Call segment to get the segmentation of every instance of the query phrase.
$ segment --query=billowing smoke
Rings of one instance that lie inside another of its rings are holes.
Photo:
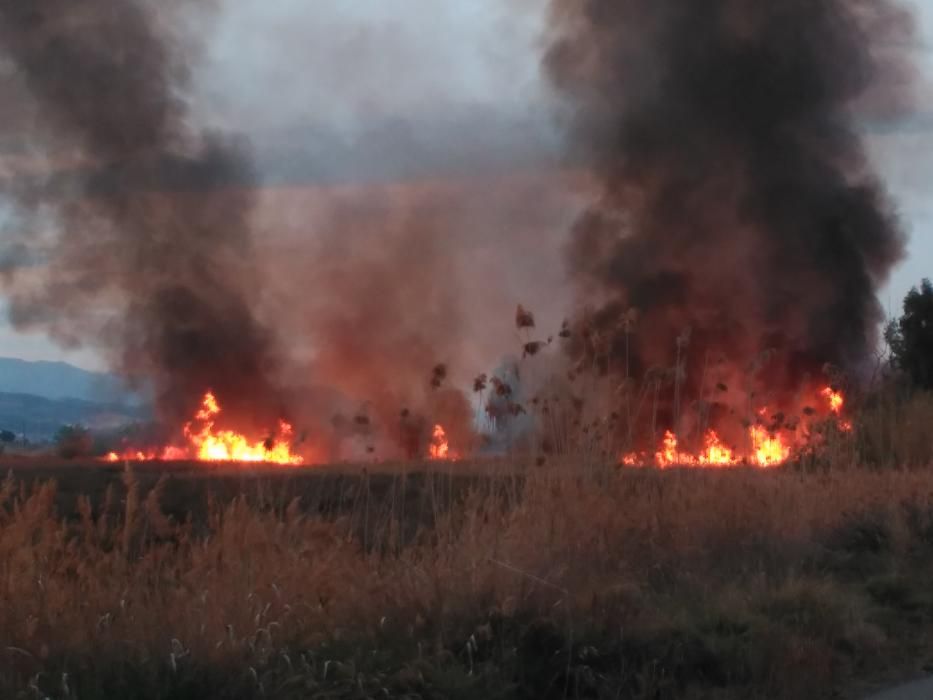
[[[545,336],[559,332],[559,283],[549,265],[554,236],[577,201],[579,173],[596,174],[602,194],[575,223],[568,245],[571,274],[584,302],[568,341],[587,367],[641,374],[653,366],[670,367],[689,344],[688,377],[695,383],[718,357],[739,368],[772,347],[778,352],[768,382],[781,389],[827,362],[855,370],[871,351],[880,314],[875,294],[903,249],[897,218],[862,146],[859,121],[897,113],[910,85],[904,52],[912,40],[912,23],[893,0],[710,0],[551,0],[552,45],[546,59],[547,74],[569,112],[575,170],[560,175],[549,171],[533,139],[520,148],[512,144],[522,128],[499,130],[474,118],[434,133],[424,154],[422,122],[401,123],[353,146],[348,168],[328,131],[285,131],[272,156],[253,160],[247,144],[198,125],[212,120],[192,77],[202,57],[191,30],[195,2],[0,0],[0,134],[5,172],[0,218],[4,236],[1,269],[12,320],[21,327],[47,330],[58,342],[99,348],[121,374],[155,388],[159,416],[174,428],[189,417],[205,389],[213,387],[227,415],[265,429],[281,416],[370,445],[375,431],[409,449],[410,435],[429,436],[434,417],[445,422],[453,440],[469,430],[470,410],[459,390],[503,352],[517,352],[511,311],[519,301],[535,309]],[[253,100],[256,112],[279,124],[276,101]],[[432,371],[444,364],[444,380],[432,387]],[[482,148],[497,155],[491,173]],[[294,56],[279,59],[292,75]]]
[[[913,36],[912,18],[894,0],[732,0],[552,0],[553,41],[545,61],[547,73],[569,109],[571,143],[602,180],[602,194],[577,221],[568,246],[570,267],[588,308],[580,312],[575,350],[614,370],[641,373],[653,367],[672,367],[689,345],[688,377],[696,385],[713,359],[743,368],[766,350],[776,350],[769,379],[778,391],[828,363],[856,371],[871,354],[882,313],[875,294],[903,253],[904,238],[892,204],[866,156],[859,121],[900,109],[909,97],[910,72],[906,58]]]
[[[0,0],[0,147],[0,224],[4,234],[0,270],[11,318],[18,328],[47,331],[59,344],[93,347],[123,376],[155,389],[159,419],[176,433],[209,387],[237,429],[267,430],[281,416],[294,424],[313,457],[358,455],[371,447],[378,456],[422,453],[435,421],[443,423],[453,448],[466,447],[472,436],[472,410],[462,390],[513,342],[511,311],[518,299],[530,304],[555,296],[554,240],[566,230],[570,185],[537,171],[541,155],[527,128],[479,110],[444,122],[444,106],[411,120],[382,118],[356,136],[314,121],[330,105],[340,105],[340,84],[347,83],[377,106],[394,90],[386,81],[309,81],[305,72],[332,72],[332,60],[319,65],[292,50],[308,44],[304,30],[328,33],[317,11],[294,11],[304,23],[300,38],[278,54],[276,38],[262,53],[290,79],[289,96],[331,91],[290,118],[280,83],[240,80],[240,57],[225,56],[250,108],[243,114],[217,115],[204,85],[207,54],[192,34],[217,26],[213,16],[191,14],[204,4],[183,0],[168,3],[48,0],[26,3]],[[253,130],[255,155],[246,144],[200,126],[207,122]],[[443,364],[445,377],[432,385],[434,371]],[[347,76],[366,67],[345,65]]]
[[[6,261],[11,318],[20,325],[45,327],[61,342],[88,343],[104,348],[122,374],[153,385],[161,418],[173,420],[189,415],[207,387],[213,388],[224,405],[263,423],[281,412],[273,379],[276,360],[269,335],[254,313],[261,286],[254,273],[250,220],[253,203],[251,168],[244,146],[193,128],[186,119],[187,47],[164,21],[177,7],[131,0],[115,3],[109,0],[20,2],[5,0],[0,5],[0,48],[13,69],[6,71],[35,105],[41,125],[32,131],[34,159],[46,158],[60,174],[73,159],[81,173],[42,180],[33,175],[12,180],[5,189],[16,209],[6,222],[7,250],[16,250],[18,259]],[[24,257],[38,263],[24,266]]]
[[[444,232],[455,225],[457,201],[398,188],[387,194],[368,188],[361,193],[332,193],[314,209],[321,218],[317,235],[288,261],[280,261],[286,283],[278,292],[297,313],[287,323],[312,345],[306,371],[310,379],[340,390],[344,402],[323,404],[338,434],[344,436],[344,450],[356,440],[377,447],[380,454],[394,453],[393,444],[411,457],[421,453],[435,421],[444,422],[457,445],[464,446],[470,426],[469,408],[449,373],[462,373],[464,333],[459,274],[454,244]],[[461,405],[455,423],[446,408],[451,401]],[[300,286],[293,283],[303,270],[307,281]]]
[[[515,299],[556,298],[553,277],[559,276],[560,242],[572,218],[565,213],[573,208],[552,193],[553,184],[547,176],[525,175],[478,181],[415,181],[394,184],[271,190],[263,198],[260,221],[278,232],[276,249],[268,251],[269,312],[292,343],[288,374],[295,383],[309,384],[300,405],[310,424],[323,424],[328,434],[334,421],[339,442],[331,454],[354,455],[371,445],[379,456],[416,454],[420,435],[423,445],[436,421],[446,428],[452,449],[464,454],[472,443],[473,413],[464,395],[478,375],[505,353],[521,350],[513,325]],[[541,312],[542,323],[557,326],[561,311]],[[444,375],[436,378],[433,370],[443,363]],[[546,268],[551,260],[556,273],[549,275]],[[552,228],[554,244],[544,237]],[[328,388],[340,394],[328,399]]]

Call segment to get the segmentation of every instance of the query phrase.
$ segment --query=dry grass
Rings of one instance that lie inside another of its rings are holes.
[[[362,698],[367,697],[688,698],[821,697],[882,670],[891,660],[925,652],[933,602],[925,582],[933,549],[933,471],[623,471],[568,462],[525,471],[513,465],[460,465],[471,476],[451,484],[444,475],[343,475],[326,509],[318,493],[324,481],[262,479],[249,498],[187,491],[184,510],[177,501],[182,474],[154,483],[150,472],[126,473],[95,499],[63,500],[52,482],[7,480],[0,499],[0,698]]]

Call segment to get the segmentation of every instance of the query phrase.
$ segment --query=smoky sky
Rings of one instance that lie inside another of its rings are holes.
[[[417,117],[384,119],[367,127],[336,125],[311,113],[291,127],[242,137],[250,121],[240,112],[225,120],[203,102],[211,58],[193,35],[222,31],[220,21],[200,6],[195,17],[177,2],[169,15],[151,3],[127,2],[115,10],[101,0],[79,4],[51,1],[30,6],[0,5],[0,53],[4,57],[2,93],[26,98],[3,125],[3,142],[21,154],[0,184],[11,208],[4,220],[3,276],[11,320],[20,328],[45,331],[60,345],[96,348],[120,376],[155,388],[159,417],[175,427],[188,418],[204,391],[213,388],[227,415],[260,428],[283,416],[320,436],[329,430],[335,412],[366,419],[383,438],[396,430],[403,410],[430,429],[430,414],[446,414],[452,440],[469,433],[470,410],[458,388],[509,346],[511,309],[516,299],[559,297],[542,262],[567,225],[551,178],[534,174],[547,157],[520,118],[498,115],[452,95],[463,107],[447,118],[429,109]],[[286,54],[275,59],[294,83],[288,94],[313,92],[302,71],[324,71],[314,58]],[[275,124],[288,105],[260,99],[250,112],[259,124]],[[429,387],[430,372],[441,362],[449,368],[450,386]],[[370,99],[381,101],[377,80]],[[347,64],[344,77],[352,79],[355,67]],[[401,179],[397,188],[378,184]]]
[[[602,193],[578,219],[568,244],[569,267],[581,291],[581,322],[597,328],[610,354],[623,352],[625,313],[634,308],[640,313],[636,358],[641,367],[674,363],[676,339],[688,328],[696,356],[723,356],[738,364],[767,349],[777,350],[784,370],[797,377],[826,363],[855,369],[870,356],[882,315],[876,294],[904,253],[904,234],[893,204],[868,155],[857,124],[864,115],[902,110],[910,99],[911,70],[907,48],[914,43],[912,19],[900,3],[823,0],[680,2],[676,0],[554,0],[551,6],[553,40],[545,60],[546,72],[564,103],[571,144],[600,177]]]
[[[84,180],[59,197],[37,180],[14,183],[5,190],[17,207],[6,232],[26,250],[38,250],[46,257],[44,268],[7,268],[10,314],[15,323],[43,326],[60,341],[99,344],[123,376],[152,383],[161,415],[175,419],[191,410],[205,390],[212,387],[229,406],[251,404],[260,416],[275,397],[270,378],[274,359],[267,332],[254,315],[256,282],[251,275],[252,242],[249,219],[254,197],[248,185],[251,169],[248,149],[238,140],[190,127],[184,95],[190,72],[187,42],[171,32],[153,3],[45,0],[33,3],[0,3],[0,50],[12,67],[6,74],[32,98],[41,126],[21,135],[25,144],[51,160],[69,158],[111,171],[110,181]],[[221,200],[208,191],[170,196],[172,190],[187,191],[189,180],[237,181],[240,191]]]
[[[677,335],[689,324],[695,339],[742,358],[779,345],[795,367],[825,362],[857,363],[870,348],[878,311],[873,297],[902,251],[901,226],[859,137],[858,121],[887,118],[908,103],[910,75],[899,47],[913,41],[911,24],[893,3],[715,2],[700,8],[673,2],[552,2],[545,17],[532,2],[405,10],[349,4],[328,10],[293,2],[240,4],[219,12],[214,3],[74,2],[0,3],[1,187],[9,203],[0,213],[5,245],[0,262],[12,319],[19,328],[42,330],[63,346],[95,347],[120,374],[155,384],[163,415],[185,415],[206,384],[262,421],[305,401],[289,388],[328,384],[344,396],[342,411],[364,406],[387,425],[403,407],[428,410],[435,398],[425,383],[434,363],[448,363],[452,385],[463,386],[514,348],[511,310],[520,302],[535,310],[543,335],[556,332],[570,296],[562,273],[568,268],[578,303],[614,336],[622,310],[638,306],[641,364],[668,361]],[[331,406],[316,406],[296,412],[326,416]]]

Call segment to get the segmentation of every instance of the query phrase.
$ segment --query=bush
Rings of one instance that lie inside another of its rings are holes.
[[[54,441],[58,455],[65,459],[73,459],[87,456],[91,453],[92,445],[92,439],[88,430],[82,426],[78,425],[67,425],[61,427],[56,434]]]
[[[925,390],[933,389],[933,283],[928,279],[924,279],[919,288],[913,288],[904,299],[903,308],[903,316],[891,322],[886,329],[885,337],[891,348],[893,365],[909,378],[915,386]]]

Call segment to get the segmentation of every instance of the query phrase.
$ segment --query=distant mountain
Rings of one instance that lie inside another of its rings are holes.
[[[137,421],[145,421],[149,417],[145,408],[116,404],[98,403],[74,399],[49,399],[29,394],[9,393],[0,393],[0,429],[12,431],[19,436],[25,435],[31,441],[50,440],[62,425],[79,424],[96,431],[109,431]]]
[[[139,403],[139,400],[124,389],[119,379],[110,374],[87,371],[63,362],[29,361],[12,358],[0,358],[0,392],[16,394],[28,394],[47,399],[76,399],[82,401],[112,403]]]

